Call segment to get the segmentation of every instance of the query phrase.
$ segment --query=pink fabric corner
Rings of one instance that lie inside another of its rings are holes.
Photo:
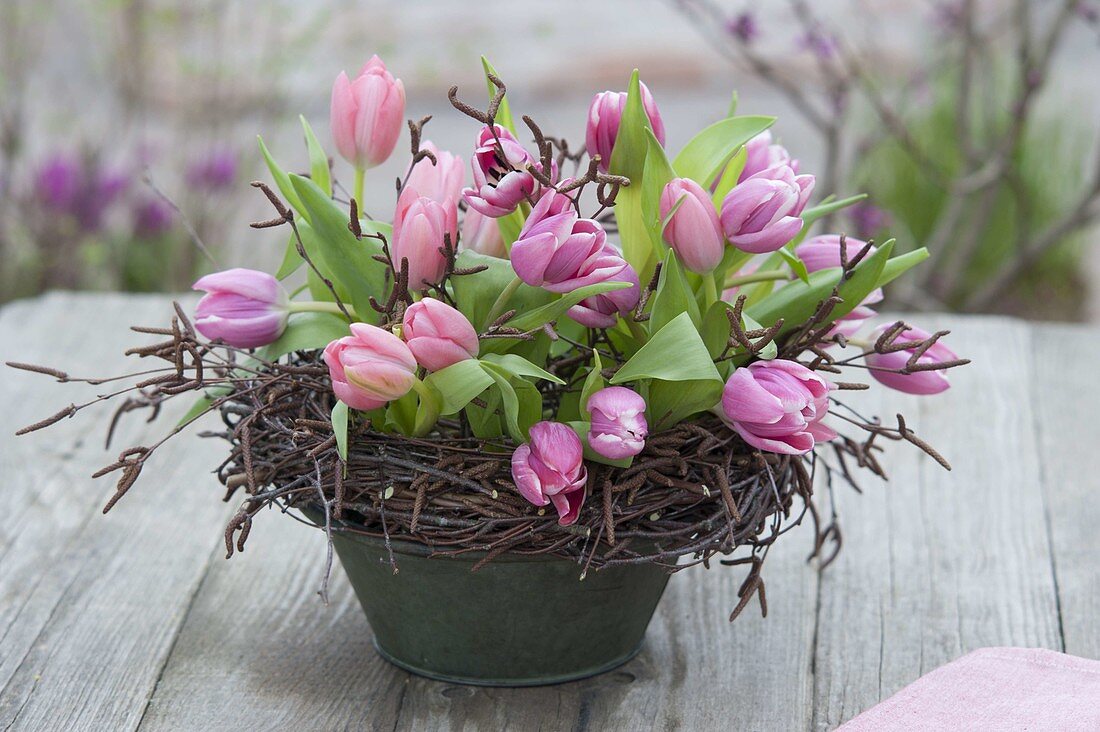
[[[1100,662],[1043,649],[1006,648],[976,650],[927,674],[887,699],[838,728],[838,732],[887,732],[895,730],[910,732],[953,730],[958,732],[1000,730],[1079,732],[1100,730]]]

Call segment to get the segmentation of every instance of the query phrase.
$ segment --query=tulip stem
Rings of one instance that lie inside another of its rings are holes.
[[[365,169],[361,168],[355,168],[354,190],[354,199],[357,205],[358,211],[362,213],[364,206],[363,196],[364,194]]]
[[[634,320],[632,313],[627,313],[623,318],[635,340],[644,345],[648,340],[648,334],[641,324]]]
[[[304,312],[319,312],[330,313],[342,316],[344,312],[337,303],[324,301],[292,301],[289,305],[289,312],[293,313]],[[344,308],[349,316],[358,317],[353,307],[349,304],[345,304]]]
[[[486,318],[484,328],[488,329],[499,316],[504,312],[508,302],[522,283],[522,281],[517,275],[503,289],[493,304]]]
[[[788,279],[790,275],[789,271],[782,270],[763,270],[740,276],[728,278],[725,283],[726,288],[761,282]]]
[[[717,274],[713,272],[703,276],[704,300],[704,312],[708,311],[712,304],[718,301],[719,297],[717,279]]]

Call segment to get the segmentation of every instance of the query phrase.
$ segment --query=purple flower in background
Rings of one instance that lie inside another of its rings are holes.
[[[67,213],[71,211],[81,186],[83,175],[82,165],[79,160],[63,153],[57,153],[41,164],[34,176],[34,189],[36,198],[44,205],[56,211]]]
[[[849,217],[855,228],[857,237],[864,240],[873,239],[877,233],[888,227],[890,223],[890,215],[883,209],[865,200],[852,207],[849,211]]]
[[[1096,24],[1100,18],[1100,9],[1095,3],[1084,0],[1080,0],[1076,5],[1075,9],[1079,17],[1090,24]]]
[[[229,187],[236,180],[238,169],[238,157],[235,152],[227,148],[213,149],[202,157],[194,161],[188,166],[185,177],[188,183],[195,187],[210,190],[219,190]]]
[[[104,217],[107,211],[126,190],[130,182],[128,175],[118,170],[107,170],[96,165],[85,169],[84,185],[77,199],[73,214],[82,228],[88,231],[97,231],[102,228]]]
[[[132,228],[135,238],[149,239],[156,238],[169,232],[174,227],[174,211],[166,202],[159,198],[146,198],[136,203],[132,210]]]
[[[809,51],[822,60],[829,60],[836,55],[838,48],[836,37],[820,28],[813,28],[797,39],[796,43],[799,48]]]
[[[729,20],[726,25],[726,31],[743,43],[750,43],[759,36],[759,28],[756,20],[751,12],[745,11],[737,15]]]

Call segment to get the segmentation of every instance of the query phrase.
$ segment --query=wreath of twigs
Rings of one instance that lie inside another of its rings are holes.
[[[240,507],[224,531],[227,557],[244,550],[254,518],[265,510],[313,509],[330,542],[322,596],[326,598],[334,532],[349,532],[422,544],[437,558],[483,552],[474,570],[504,553],[556,555],[577,562],[579,574],[621,564],[654,563],[672,572],[711,561],[748,567],[731,620],[756,596],[765,615],[767,607],[761,568],[776,538],[809,517],[815,534],[812,553],[825,567],[842,545],[831,492],[835,475],[855,487],[852,465],[886,478],[878,459],[882,440],[909,441],[949,469],[948,462],[897,418],[896,428],[858,414],[833,395],[830,417],[863,430],[863,440],[843,436],[804,456],[777,455],[753,449],[716,417],[707,414],[650,436],[629,469],[590,464],[586,500],[576,524],[562,528],[553,513],[531,505],[519,495],[511,479],[512,442],[477,440],[464,422],[444,419],[428,439],[373,430],[368,420],[351,419],[345,461],[329,418],[334,404],[329,376],[316,351],[302,351],[275,358],[200,339],[178,303],[170,327],[133,327],[134,331],[166,339],[127,351],[127,355],[162,360],[163,366],[111,378],[76,377],[50,367],[21,363],[7,365],[66,381],[101,385],[136,380],[80,404],[72,404],[16,434],[40,430],[104,400],[123,399],[108,430],[108,443],[120,416],[146,408],[154,419],[168,399],[202,392],[205,401],[156,443],[129,447],[93,477],[118,474],[116,489],[103,510],[108,512],[133,486],[153,452],[208,411],[218,411],[225,428],[202,434],[227,440],[232,450],[217,472],[228,502],[243,493]],[[968,361],[920,362],[946,330],[917,343],[898,338],[908,327],[900,321],[855,355],[839,358],[832,345],[848,345],[842,335],[831,335],[840,287],[870,250],[870,243],[849,260],[842,236],[840,274],[835,288],[804,323],[785,329],[782,319],[766,328],[745,329],[742,324],[743,296],[731,305],[729,341],[717,360],[755,358],[774,341],[778,355],[835,376],[845,367],[872,369],[862,359],[872,353],[911,352],[901,374],[950,368]],[[628,179],[599,172],[594,158],[584,173],[564,140],[548,137],[526,116],[539,153],[539,163],[528,168],[541,184],[578,198],[582,187],[595,183],[601,216]],[[450,301],[446,281],[485,269],[457,267],[457,243],[447,237],[440,250],[448,265],[440,283],[409,283],[407,261],[393,262],[385,236],[377,236],[392,277],[386,302],[370,301],[385,326],[398,322],[417,290]],[[554,409],[566,391],[579,391],[591,353],[598,352],[610,363],[620,363],[613,340],[597,329],[587,344],[570,341],[570,353],[546,365],[566,386],[541,386],[545,404]],[[299,254],[343,308],[335,289],[311,260],[298,234],[293,213],[268,186],[254,182],[278,214],[254,228],[291,227]],[[509,326],[514,310],[498,316],[478,337],[531,340],[538,332],[559,340],[553,323],[528,333]],[[449,94],[453,106],[482,123],[493,124],[506,87],[493,75],[498,92],[484,113],[458,100],[456,87]],[[643,310],[658,283],[658,269],[629,317],[639,324],[649,317]],[[414,162],[433,155],[419,146],[425,119],[410,124]],[[556,182],[547,172],[573,162],[577,177]],[[349,229],[361,239],[357,201],[349,202]],[[815,505],[814,485],[828,487],[826,512]],[[840,392],[867,385],[830,379]],[[391,548],[393,572],[399,569]]]

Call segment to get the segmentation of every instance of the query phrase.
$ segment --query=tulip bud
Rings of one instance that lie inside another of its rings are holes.
[[[914,348],[884,354],[870,353],[865,356],[865,360],[873,377],[885,386],[908,394],[927,395],[943,392],[951,386],[945,369],[922,371],[905,374],[895,372],[904,368],[916,349]],[[958,356],[948,347],[937,341],[916,360],[918,364],[941,363],[957,360]],[[929,338],[931,334],[919,328],[909,327],[898,335],[893,342],[896,346],[909,343],[918,344]],[[891,325],[887,324],[874,329],[869,337],[872,342],[877,341]]]
[[[814,177],[810,175],[796,175],[790,166],[781,164],[756,174],[735,186],[726,196],[721,207],[720,221],[727,238],[737,249],[756,254],[776,251],[792,240],[801,230],[803,222],[800,216],[814,187]]]
[[[803,454],[813,449],[816,441],[827,441],[836,437],[835,431],[821,423],[828,410],[828,393],[834,387],[811,370],[793,361],[777,359],[770,361],[758,361],[735,370],[726,383],[721,402],[722,413],[732,428],[751,446],[764,451],[786,454]]]
[[[746,157],[744,166],[737,182],[743,182],[754,175],[777,165],[785,165],[791,168],[797,174],[799,165],[797,160],[792,160],[788,151],[781,145],[772,143],[772,136],[770,131],[764,131],[751,139],[745,145]]]
[[[403,319],[402,334],[417,362],[430,371],[438,371],[456,363],[477,356],[479,345],[477,333],[466,317],[456,309],[438,299],[424,298],[406,309]]]
[[[552,292],[566,293],[588,285],[606,281],[621,273],[627,264],[622,258],[602,256],[607,242],[606,233],[600,224],[594,220],[580,218],[565,196],[551,192],[542,197],[531,211],[517,240],[512,246],[510,256],[513,267],[522,281],[529,285],[546,289]]]
[[[363,67],[353,82],[342,71],[334,83],[331,100],[330,119],[331,131],[339,153],[356,168],[361,170],[377,166],[386,160],[392,152],[402,128],[405,106],[405,91],[402,81],[393,77],[387,70],[381,59],[375,54]]]
[[[723,256],[725,244],[720,222],[710,197],[696,182],[685,178],[675,178],[666,185],[660,198],[660,214],[664,221],[675,208],[663,232],[664,239],[675,251],[678,259],[687,269],[700,274],[708,274],[719,264]]]
[[[468,249],[489,256],[500,258],[507,258],[507,253],[501,232],[496,220],[482,214],[474,209],[470,208],[466,212],[461,228],[460,249]]]
[[[552,502],[559,515],[559,525],[566,526],[575,523],[585,498],[587,471],[583,463],[583,447],[576,433],[568,426],[559,422],[541,421],[530,428],[530,443],[519,446],[514,452],[511,463],[513,480],[520,494],[532,504],[542,507]]]
[[[821,235],[807,240],[795,249],[796,256],[804,262],[808,273],[841,266],[841,237],[837,235]],[[873,291],[852,311],[838,320],[834,328],[827,333],[826,338],[838,333],[848,338],[854,335],[864,320],[877,314],[870,306],[883,301],[883,292],[880,288]],[[850,262],[866,247],[866,242],[850,237],[845,237],[845,259]],[[876,249],[872,246],[865,256],[870,256]]]
[[[615,386],[602,389],[589,396],[586,408],[591,416],[591,425],[588,435],[588,443],[598,454],[611,459],[622,459],[638,455],[644,447],[648,431],[648,425],[645,416],[646,402],[640,395],[628,388]]]
[[[424,158],[418,161],[409,172],[405,182],[405,188],[414,190],[421,196],[440,202],[452,201],[456,203],[460,199],[464,181],[464,164],[462,158],[447,151],[441,151],[430,141],[424,141],[419,147],[432,153],[436,160],[434,164],[430,158]]]
[[[462,194],[468,205],[485,216],[498,218],[514,211],[520,202],[534,194],[536,183],[534,176],[527,170],[527,166],[534,163],[533,158],[508,130],[498,124],[492,127],[486,126],[480,131],[474,155],[471,161],[474,183],[473,187],[464,189]]]
[[[198,302],[195,312],[195,326],[207,339],[220,340],[237,348],[253,348],[268,344],[276,340],[285,329],[289,313],[289,297],[277,279],[268,273],[242,268],[236,268],[207,275],[194,282],[193,289],[207,292]]]
[[[568,314],[575,321],[589,328],[609,328],[615,325],[619,314],[626,314],[635,308],[640,298],[640,284],[638,274],[611,245],[607,245],[599,256],[588,260],[579,276],[586,277],[589,272],[606,271],[621,266],[621,270],[604,281],[631,283],[629,287],[587,297],[569,309]]]
[[[324,362],[328,365],[333,390],[338,399],[352,408],[360,410],[372,410],[383,406],[388,402],[402,397],[412,389],[416,376],[417,362],[406,343],[389,331],[369,324],[351,323],[351,334],[329,343],[323,353]]]
[[[586,130],[586,148],[590,156],[600,155],[599,168],[604,172],[608,171],[622,116],[629,96],[626,92],[605,91],[594,96],[590,105]],[[639,83],[643,107],[655,137],[662,146],[665,141],[665,131],[659,110],[652,95],[644,83]]]
[[[409,289],[414,290],[424,289],[427,283],[437,283],[444,275],[447,261],[442,251],[445,243],[445,236],[449,235],[452,245],[457,239],[457,208],[454,200],[437,201],[418,195],[417,191],[407,187],[399,198],[394,219],[391,247],[394,268],[400,268],[403,258],[408,260]]]

